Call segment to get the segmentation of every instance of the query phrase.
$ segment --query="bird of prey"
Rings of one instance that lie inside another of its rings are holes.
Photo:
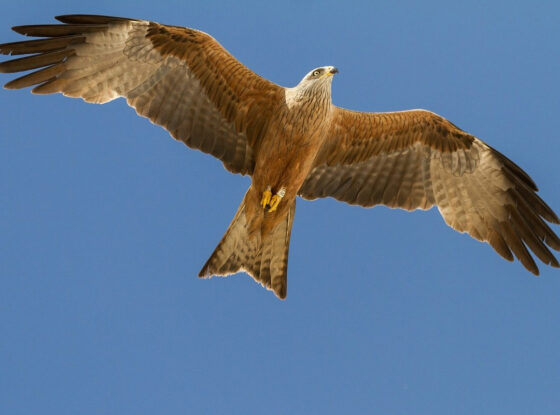
[[[523,170],[499,152],[440,116],[425,110],[379,113],[356,112],[335,106],[331,101],[331,82],[338,69],[332,66],[320,67],[309,72],[294,88],[284,88],[257,75],[238,61],[208,34],[189,28],[164,25],[144,20],[92,15],[66,15],[57,17],[62,24],[15,26],[13,31],[41,39],[1,44],[0,53],[28,56],[0,63],[0,72],[18,72],[39,69],[7,83],[4,88],[13,89],[35,86],[31,92],[39,94],[60,93],[94,103],[105,103],[121,96],[141,115],[162,126],[177,140],[220,159],[229,172],[252,176],[251,184],[224,236],[200,272],[199,277],[224,276],[243,271],[281,298],[286,298],[289,243],[297,196],[310,200],[327,197],[366,207],[382,204],[389,207],[410,210],[437,207],[448,225],[492,246],[504,258],[512,262],[515,255],[530,272],[539,274],[529,249],[545,264],[559,268],[559,263],[549,249],[560,250],[560,240],[546,222],[560,224],[559,218],[537,194],[537,186]]]

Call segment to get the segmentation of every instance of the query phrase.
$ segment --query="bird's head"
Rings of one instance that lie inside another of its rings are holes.
[[[334,74],[338,73],[338,69],[333,66],[326,66],[322,67],[319,67],[312,70],[300,81],[300,85],[305,84],[306,86],[317,85],[318,83],[322,84],[326,82],[330,83]]]
[[[338,73],[338,69],[333,66],[325,66],[316,68],[309,72],[299,83],[296,87],[289,89],[288,96],[296,101],[311,97],[313,99],[325,99],[330,102],[331,90],[331,85],[334,74]]]

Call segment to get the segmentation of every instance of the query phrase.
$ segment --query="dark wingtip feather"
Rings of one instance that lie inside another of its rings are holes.
[[[6,61],[0,63],[0,73],[10,73],[26,71],[59,63],[68,57],[74,54],[74,50],[62,50],[60,51],[50,52],[42,54],[33,55],[21,58]]]
[[[12,25],[11,30],[19,34],[23,35],[27,35],[26,30],[29,26],[30,25],[21,25],[17,26],[13,26]]]
[[[25,25],[12,27],[12,30],[18,33],[26,36],[41,37],[55,37],[75,35],[83,35],[87,33],[94,32],[106,29],[106,24],[49,24],[45,25]]]
[[[6,89],[19,89],[43,83],[50,80],[54,78],[65,70],[65,64],[58,64],[56,65],[50,66],[23,76],[13,80],[5,84],[4,87]]]
[[[71,15],[63,15],[55,16],[55,19],[63,23],[70,24],[105,24],[118,21],[136,21],[136,19],[127,18],[111,16],[99,15],[73,14]]]
[[[15,55],[30,54],[51,52],[64,49],[70,45],[83,42],[85,38],[84,36],[71,35],[73,36],[65,36],[54,38],[30,40],[0,44],[0,53],[7,55]]]
[[[532,179],[526,172],[510,159],[503,154],[492,147],[488,146],[494,153],[507,169],[509,169],[518,179],[524,183],[534,191],[538,191],[538,187]]]
[[[549,222],[555,224],[560,224],[560,219],[556,214],[554,211],[550,210],[550,214],[551,214]]]
[[[514,257],[511,251],[501,235],[495,231],[491,231],[490,236],[489,234],[488,242],[501,257],[511,262],[514,261]]]

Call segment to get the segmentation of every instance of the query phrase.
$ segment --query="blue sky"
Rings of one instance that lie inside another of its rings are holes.
[[[518,263],[505,262],[488,246],[447,228],[436,210],[411,213],[383,208],[361,209],[330,200],[299,202],[291,240],[288,299],[283,303],[243,274],[225,279],[200,280],[195,277],[227,227],[249,183],[249,178],[229,174],[217,160],[173,141],[164,130],[138,117],[121,99],[100,107],[57,96],[33,96],[27,91],[0,91],[0,368],[0,412],[8,414],[237,413],[299,414],[377,413],[390,414],[555,414],[560,408],[559,270],[541,266],[541,277],[535,278]],[[52,16],[67,13],[95,13],[143,18],[206,30],[252,70],[282,85],[291,86],[316,65],[336,65],[340,70],[333,83],[333,102],[363,112],[423,108],[437,112],[506,154],[530,174],[553,209],[560,213],[558,112],[560,108],[558,2],[362,2],[348,6],[342,1],[299,2],[91,1],[34,1],[5,3],[0,19],[0,40],[17,41],[12,25],[52,22]],[[2,84],[14,77],[1,75]]]

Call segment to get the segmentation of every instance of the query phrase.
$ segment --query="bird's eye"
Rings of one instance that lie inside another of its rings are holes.
[[[320,72],[320,70],[315,70],[312,75],[316,77],[317,76],[319,76]]]

